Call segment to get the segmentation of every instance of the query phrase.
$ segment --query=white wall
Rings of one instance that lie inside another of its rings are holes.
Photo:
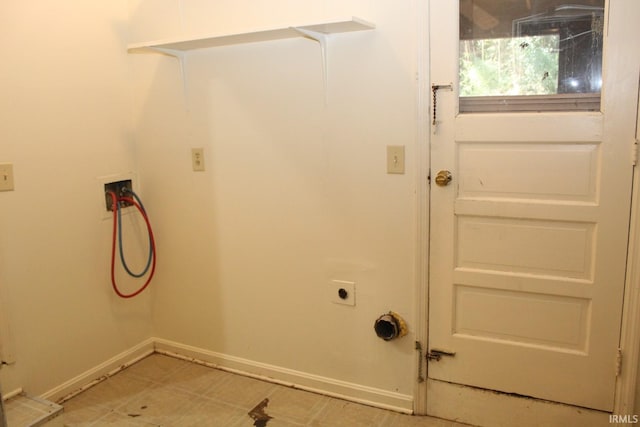
[[[20,387],[35,395],[45,392],[133,346],[152,334],[149,296],[126,302],[118,300],[111,291],[109,282],[110,222],[102,219],[101,190],[97,177],[135,170],[136,164],[132,130],[129,59],[125,47],[128,40],[128,8],[125,0],[101,2],[4,0],[0,5],[0,49],[4,57],[0,81],[0,162],[14,163],[15,191],[0,193],[0,299],[15,338],[11,344],[15,349],[17,364],[0,370],[0,381],[6,393]]]
[[[132,59],[137,91],[135,126],[146,202],[156,224],[160,266],[154,288],[154,322],[160,337],[222,354],[411,396],[414,384],[415,209],[416,95],[417,19],[413,2],[325,0],[316,2],[278,1],[151,1],[132,2],[132,42],[192,34],[238,32],[251,29],[295,25],[354,15],[376,23],[376,31],[332,36],[330,41],[327,98],[325,106],[320,50],[315,42],[302,38],[216,48],[190,53],[187,62],[188,98],[185,102],[177,60],[161,55],[135,55]],[[413,333],[399,340],[387,343],[376,337],[372,326],[376,318],[391,309],[405,316]],[[332,304],[326,291],[330,279],[356,281],[356,307]],[[405,145],[407,169],[404,175],[386,175],[386,145]],[[207,172],[191,172],[190,148],[204,146]]]

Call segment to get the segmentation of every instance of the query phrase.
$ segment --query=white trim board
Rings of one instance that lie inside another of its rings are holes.
[[[412,396],[397,393],[253,361],[158,338],[150,338],[43,394],[42,398],[61,403],[88,389],[151,354],[158,353],[242,375],[372,406],[404,413],[412,413],[414,402]],[[520,397],[432,380],[426,380],[428,395],[440,397],[436,399],[427,399],[427,413],[431,416],[479,425],[502,426],[518,425],[523,427],[544,425],[549,427],[570,425],[599,426],[609,422],[608,413],[535,399]]]
[[[211,351],[159,338],[150,338],[98,365],[43,394],[41,398],[61,403],[84,391],[142,359],[154,353],[162,354],[234,373],[291,387],[381,408],[409,414],[413,412],[413,397],[380,389],[289,369]]]
[[[618,379],[616,390],[616,397],[614,405],[614,414],[628,414],[637,413],[640,408],[634,408],[637,398],[636,393],[640,352],[640,222],[640,172],[638,164],[634,169],[634,177],[632,195],[631,225],[627,258],[627,272],[624,297],[620,346],[623,356],[621,370],[621,374]]]
[[[406,395],[317,375],[254,361],[211,351],[162,339],[156,339],[155,348],[158,353],[180,358],[235,373],[291,387],[381,408],[409,414],[413,413],[413,396]]]
[[[414,295],[416,319],[415,326],[415,338],[422,351],[418,351],[416,355],[414,394],[414,414],[426,415],[427,388],[425,379],[427,375],[427,364],[423,353],[427,348],[428,326],[429,235],[430,191],[429,179],[430,171],[430,123],[429,116],[431,99],[429,86],[430,82],[429,22],[429,2],[416,2],[416,17],[419,37],[417,57],[418,74],[417,79],[418,88],[417,109],[418,124],[416,146],[416,186],[417,196],[415,202],[416,213],[415,224],[416,235],[415,246],[415,291]]]
[[[10,399],[23,393],[23,389],[21,388],[19,388],[2,395],[2,400],[6,402],[7,401]]]
[[[60,403],[65,401],[84,391],[142,359],[154,353],[154,338],[150,338],[127,350],[119,354],[91,369],[42,394],[40,397],[44,399]]]

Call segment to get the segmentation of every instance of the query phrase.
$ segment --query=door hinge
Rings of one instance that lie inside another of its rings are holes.
[[[635,166],[637,165],[638,159],[638,140],[636,140],[632,146],[632,165]]]
[[[452,351],[449,351],[437,349],[431,349],[426,355],[426,359],[429,361],[440,361],[443,356],[453,357],[456,353]]]
[[[616,377],[620,376],[621,375],[622,365],[622,357],[623,357],[621,348],[618,348],[617,350],[615,364],[615,371]]]

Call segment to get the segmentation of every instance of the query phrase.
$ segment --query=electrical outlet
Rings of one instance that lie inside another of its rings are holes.
[[[333,303],[346,305],[355,306],[355,284],[354,282],[339,280],[331,280],[328,285],[327,289],[328,289],[329,298]]]
[[[201,147],[199,148],[192,148],[192,167],[193,171],[205,171],[204,153],[204,149]]]
[[[13,164],[0,164],[0,191],[13,191],[14,189],[13,168]]]
[[[405,146],[387,146],[387,174],[405,174]]]

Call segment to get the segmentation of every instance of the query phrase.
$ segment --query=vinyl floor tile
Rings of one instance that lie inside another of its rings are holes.
[[[235,375],[221,370],[185,361],[186,365],[183,369],[180,369],[170,374],[164,378],[164,382],[169,384],[173,387],[200,395],[234,376]]]
[[[140,427],[147,427],[158,426],[158,424],[149,423],[149,422],[125,415],[113,412],[111,412],[96,421],[92,426],[99,427],[97,426]]]
[[[387,419],[385,427],[463,427],[468,425],[459,423],[452,421],[431,417],[421,416],[417,416],[393,413]]]
[[[164,386],[154,386],[148,389],[137,398],[116,409],[117,412],[136,419],[136,421],[142,421],[154,424],[171,426],[185,413],[189,413],[196,405],[193,395],[162,385]]]
[[[139,398],[139,396],[154,385],[153,382],[130,375],[115,375],[96,385],[75,397],[73,400],[76,405],[93,406],[101,406],[110,409],[115,409],[132,400]]]
[[[225,403],[237,406],[248,411],[252,409],[275,390],[277,386],[267,382],[251,378],[238,375],[233,375],[222,382],[214,385],[209,389],[203,393],[203,396],[215,399]]]
[[[129,367],[125,371],[128,375],[132,375],[157,382],[161,382],[167,377],[188,366],[189,362],[184,361],[179,359],[159,354],[154,354],[149,356]]]
[[[64,403],[64,413],[43,425],[47,427],[75,426],[80,427],[120,426],[127,427],[153,426],[174,427],[415,427],[462,427],[462,424],[433,418],[404,415],[274,384],[158,354],[154,354]]]
[[[380,409],[354,403],[337,399],[332,399],[319,415],[319,416],[310,422],[308,426],[319,427],[387,427],[386,421],[393,413]]]
[[[302,424],[310,422],[328,403],[331,400],[325,396],[282,386],[277,386],[273,393],[268,397],[269,401],[268,405],[264,410],[276,419],[282,419]]]
[[[245,410],[235,407],[213,401],[209,399],[200,398],[189,411],[184,413],[172,424],[176,427],[184,427],[221,426],[231,426],[240,422],[243,417],[249,418]]]

